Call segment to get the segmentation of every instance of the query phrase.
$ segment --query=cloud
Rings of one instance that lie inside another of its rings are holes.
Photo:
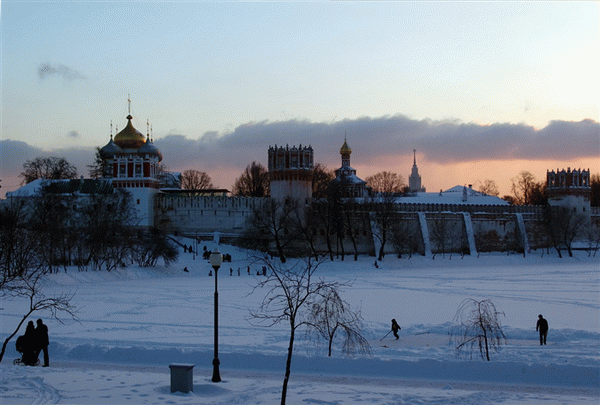
[[[252,159],[266,160],[267,146],[272,145],[286,145],[311,144],[315,150],[315,161],[339,161],[339,149],[345,137],[354,152],[353,159],[360,159],[362,164],[400,155],[412,155],[412,149],[418,149],[427,161],[439,164],[485,160],[528,160],[549,159],[564,160],[599,156],[600,124],[590,119],[578,122],[554,121],[540,130],[524,124],[499,123],[491,125],[482,125],[451,120],[446,121],[414,120],[402,115],[375,118],[367,117],[330,123],[316,123],[300,120],[273,122],[264,121],[248,123],[218,137],[212,134],[201,137],[203,147],[222,150],[228,161],[247,164]],[[208,159],[215,159],[219,156],[212,156]]]
[[[87,177],[88,173],[87,165],[92,164],[95,157],[95,148],[77,148],[57,149],[49,151],[30,145],[23,141],[5,140],[0,140],[0,178],[3,182],[0,182],[1,190],[0,195],[3,197],[6,191],[12,191],[18,188],[23,180],[19,175],[23,170],[23,165],[26,161],[34,159],[40,156],[50,156],[63,157],[72,164],[76,166],[78,175],[83,175]]]
[[[60,76],[64,79],[71,81],[78,79],[87,79],[84,75],[77,71],[67,66],[60,64],[55,67],[48,63],[41,63],[38,68],[38,76],[43,80],[47,77],[52,75],[56,75]]]
[[[321,163],[333,170],[340,166],[339,150],[346,136],[352,151],[352,166],[357,167],[380,167],[387,164],[396,165],[412,161],[412,150],[417,149],[420,156],[419,169],[437,166],[442,170],[445,165],[491,160],[498,161],[537,160],[567,162],[584,158],[596,159],[600,154],[600,123],[589,119],[578,122],[564,121],[552,121],[546,127],[538,129],[522,124],[499,123],[491,125],[482,125],[451,120],[443,121],[415,120],[403,115],[376,117],[364,117],[333,122],[313,122],[302,120],[248,122],[226,133],[207,132],[194,139],[182,134],[170,134],[163,137],[157,136],[154,142],[164,156],[163,162],[169,170],[179,172],[191,168],[207,172],[211,177],[215,186],[229,188],[247,165],[254,161],[267,165],[267,150],[270,145],[312,145],[316,163]],[[42,155],[64,157],[78,168],[78,174],[87,176],[87,166],[94,161],[95,147],[45,151],[20,141],[0,140],[2,164],[3,192],[7,191],[8,176],[18,176],[25,161]],[[364,178],[366,173],[358,173]],[[438,175],[444,177],[446,172]]]
[[[67,135],[68,137],[76,139],[81,138],[81,136],[78,132],[73,130],[74,131],[70,131]]]

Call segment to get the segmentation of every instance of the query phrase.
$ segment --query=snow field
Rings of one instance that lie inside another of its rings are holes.
[[[550,255],[532,254],[527,256],[485,255],[477,257],[396,258],[388,255],[376,270],[371,256],[323,263],[317,274],[328,279],[352,282],[341,295],[363,313],[374,356],[370,357],[344,358],[338,348],[331,359],[326,357],[325,346],[317,347],[301,332],[297,337],[287,403],[350,404],[426,404],[545,403],[594,404],[600,400],[600,260],[578,251],[575,257],[559,259]],[[12,366],[9,361],[18,356],[12,340],[0,368],[0,399],[3,404],[42,403],[112,404],[116,403],[231,404],[278,404],[285,365],[285,353],[288,343],[287,324],[264,329],[249,322],[249,310],[257,308],[265,292],[251,291],[259,278],[255,273],[260,267],[246,253],[222,244],[219,251],[232,254],[233,263],[223,263],[219,275],[219,354],[223,383],[210,383],[213,342],[213,306],[214,278],[208,276],[210,264],[183,252],[178,262],[168,268],[143,269],[132,267],[111,272],[79,272],[75,270],[48,276],[47,292],[74,291],[80,322],[58,323],[39,313],[50,329],[50,368]],[[483,362],[475,352],[472,359],[457,356],[449,340],[450,321],[464,298],[491,299],[505,316],[502,320],[508,343],[491,362]],[[194,393],[169,393],[169,363],[194,363]],[[24,312],[26,302],[8,301],[2,302],[0,333],[5,339]],[[541,312],[550,324],[547,346],[540,346],[534,323]],[[391,334],[381,341],[394,317],[402,327],[398,342]]]

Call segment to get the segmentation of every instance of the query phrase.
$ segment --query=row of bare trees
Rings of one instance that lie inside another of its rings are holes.
[[[47,274],[55,272],[62,268],[66,272],[69,266],[76,266],[80,271],[90,269],[105,269],[110,271],[118,266],[133,262],[141,266],[154,266],[160,258],[167,264],[177,259],[177,250],[169,241],[167,235],[155,229],[151,232],[138,232],[135,210],[129,193],[122,191],[106,194],[91,194],[86,197],[52,193],[44,189],[38,197],[15,197],[4,200],[0,206],[0,296],[2,300],[27,299],[28,307],[14,331],[4,342],[0,355],[1,362],[8,342],[12,339],[29,316],[35,312],[46,311],[58,320],[65,314],[75,319],[76,309],[71,303],[72,293],[62,293],[50,298],[44,294],[44,283]]]
[[[377,260],[383,260],[387,249],[391,246],[399,258],[404,254],[411,255],[422,248],[422,236],[415,213],[401,212],[391,195],[372,197],[361,203],[340,198],[334,187],[330,187],[329,198],[313,200],[312,204],[305,205],[293,200],[281,201],[273,199],[264,199],[262,204],[254,208],[244,235],[238,242],[245,247],[271,253],[285,262],[289,254],[300,256],[325,254],[332,260],[337,257],[344,261],[345,255],[352,255],[357,261],[360,245],[367,241],[375,243]],[[588,241],[590,253],[600,247],[600,230],[584,215],[562,207],[554,207],[547,205],[542,216],[527,228],[531,248],[554,248],[560,257],[565,250],[572,257],[574,242],[578,240]],[[433,254],[450,255],[457,251],[462,255],[471,253],[469,239],[462,214],[439,211],[428,214],[428,232]],[[526,246],[515,222],[513,226],[508,227],[506,235],[501,236],[494,230],[475,229],[474,242],[484,251],[522,252]],[[510,221],[516,221],[511,214]]]
[[[43,239],[49,236],[45,234],[38,234],[33,223],[29,221],[29,213],[23,201],[5,201],[0,207],[0,297],[2,301],[11,300],[25,300],[27,304],[24,314],[15,327],[14,331],[4,340],[0,353],[0,362],[2,360],[9,342],[18,332],[29,316],[36,312],[47,311],[57,320],[62,321],[62,315],[76,319],[76,309],[71,303],[72,293],[63,293],[48,298],[44,293],[44,264],[47,258],[43,251],[44,247],[49,241]],[[53,239],[52,234],[49,239]]]

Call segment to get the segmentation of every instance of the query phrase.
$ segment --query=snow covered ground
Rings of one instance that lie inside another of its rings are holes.
[[[331,358],[326,357],[325,346],[318,347],[303,334],[298,335],[287,399],[289,404],[597,404],[600,400],[600,260],[578,251],[574,258],[560,258],[539,252],[527,256],[494,254],[477,257],[396,258],[388,255],[376,270],[372,256],[324,263],[317,273],[330,280],[353,281],[353,285],[343,290],[343,297],[363,313],[374,355],[351,358],[343,357],[338,347]],[[219,354],[222,383],[212,383],[214,278],[208,276],[210,264],[183,252],[178,263],[167,268],[143,269],[132,267],[111,272],[68,272],[48,276],[47,292],[74,291],[80,322],[59,323],[40,313],[50,331],[50,368],[15,366],[11,361],[18,356],[12,340],[0,368],[0,404],[273,404],[279,402],[288,341],[287,324],[265,329],[248,323],[249,309],[257,309],[264,292],[249,293],[261,277],[256,275],[259,266],[250,262],[246,253],[222,244],[218,249],[233,256],[233,263],[224,263],[219,272]],[[472,359],[457,356],[449,340],[450,323],[464,298],[491,299],[506,316],[502,320],[509,343],[489,363],[474,354]],[[170,373],[168,365],[172,363],[194,364],[194,391],[186,394],[170,392]],[[0,339],[5,340],[25,311],[27,302],[3,301],[1,307]],[[541,312],[550,324],[547,346],[540,346],[534,323]],[[390,335],[380,340],[389,330],[392,317],[403,327],[397,341]]]

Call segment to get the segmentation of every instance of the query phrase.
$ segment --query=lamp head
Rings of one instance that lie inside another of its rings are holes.
[[[211,253],[210,258],[210,262],[212,267],[216,269],[217,269],[221,266],[222,262],[222,257],[221,253],[219,253],[218,249],[215,249],[215,251]]]

